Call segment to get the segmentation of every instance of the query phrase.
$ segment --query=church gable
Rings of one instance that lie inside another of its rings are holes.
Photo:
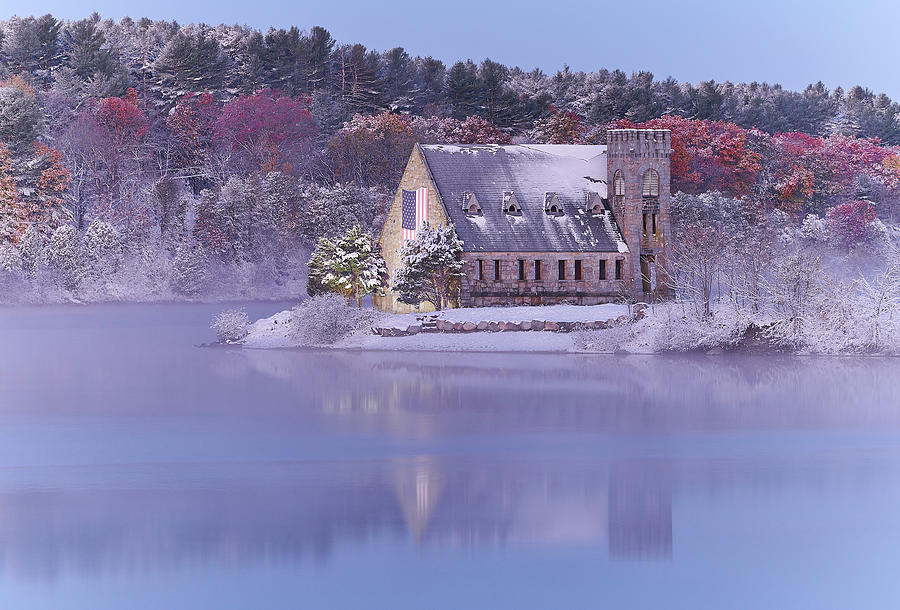
[[[445,225],[449,223],[449,218],[439,193],[431,176],[419,147],[415,147],[412,153],[388,211],[379,239],[382,254],[390,274],[400,266],[399,250],[403,244],[402,225],[402,197],[403,191],[415,191],[421,188],[427,188],[428,206],[427,220],[430,226]],[[394,304],[392,310],[399,311],[404,310],[403,306]],[[459,212],[464,216],[463,208],[459,205]]]

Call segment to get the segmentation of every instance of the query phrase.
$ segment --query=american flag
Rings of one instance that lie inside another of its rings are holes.
[[[416,239],[417,230],[427,220],[428,208],[428,189],[424,187],[412,191],[402,190],[402,218],[401,222],[402,232],[401,236],[404,241]]]

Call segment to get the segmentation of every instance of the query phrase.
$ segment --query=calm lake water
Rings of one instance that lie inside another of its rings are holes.
[[[900,600],[900,360],[306,352],[199,349],[194,344],[212,340],[208,318],[223,306],[191,305],[0,308],[0,609],[313,609],[748,608],[898,608]],[[281,304],[247,306],[252,317],[272,314]]]

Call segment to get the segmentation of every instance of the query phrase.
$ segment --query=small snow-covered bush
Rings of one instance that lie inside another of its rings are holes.
[[[0,271],[7,272],[19,272],[22,268],[22,259],[18,250],[11,246],[0,246]]]
[[[210,326],[215,331],[219,341],[225,343],[232,343],[241,339],[247,335],[249,323],[249,318],[246,312],[241,309],[229,309],[214,316]]]
[[[800,233],[803,238],[813,242],[824,243],[829,240],[830,234],[827,223],[825,219],[814,214],[808,214],[803,220],[800,229]]]
[[[293,338],[301,345],[331,345],[355,331],[372,325],[377,317],[377,313],[370,309],[359,309],[349,306],[345,298],[338,295],[324,295],[311,298],[293,308],[291,321]]]

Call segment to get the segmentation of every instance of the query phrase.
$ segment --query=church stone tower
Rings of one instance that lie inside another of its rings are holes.
[[[626,271],[623,278],[632,297],[640,299],[671,294],[666,282],[666,241],[670,233],[670,168],[671,134],[669,130],[647,129],[612,129],[607,132],[608,194],[617,221],[630,252]]]

